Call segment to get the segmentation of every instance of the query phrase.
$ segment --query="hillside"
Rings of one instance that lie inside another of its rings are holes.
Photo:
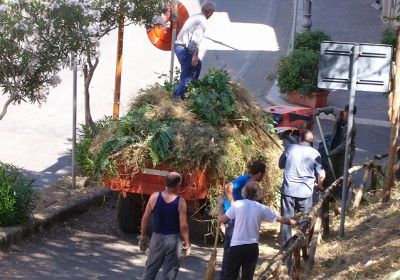
[[[379,200],[380,195],[373,196],[367,194],[365,197],[367,202],[362,204],[358,212],[352,217],[347,217],[345,225],[345,236],[343,239],[338,237],[339,221],[338,217],[333,219],[331,226],[331,235],[323,239],[317,250],[316,261],[311,279],[400,279],[400,194],[399,183],[389,203],[382,204]]]

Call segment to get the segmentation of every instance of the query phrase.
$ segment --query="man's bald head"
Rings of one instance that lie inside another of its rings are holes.
[[[300,142],[312,143],[313,139],[313,133],[309,130],[305,130],[301,133],[300,138]]]
[[[182,177],[179,173],[175,172],[170,172],[166,177],[166,186],[172,188],[176,188],[179,184],[180,186],[181,180],[182,182]]]

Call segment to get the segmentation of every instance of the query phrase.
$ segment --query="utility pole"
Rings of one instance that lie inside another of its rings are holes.
[[[391,190],[394,185],[394,169],[397,153],[397,143],[399,127],[399,118],[400,96],[400,31],[400,27],[396,27],[396,32],[397,38],[395,58],[394,84],[394,88],[392,92],[393,96],[392,97],[391,102],[389,102],[389,110],[391,125],[391,133],[389,145],[389,154],[385,176],[384,184],[383,189],[382,202],[387,202],[390,200]]]
[[[291,41],[289,47],[289,53],[293,51],[294,47],[294,40],[296,32],[297,18],[298,4],[298,0],[293,0],[294,4],[293,15],[293,21],[292,26]]]
[[[76,174],[75,170],[76,166],[76,139],[77,117],[77,55],[73,53],[72,57],[73,79],[73,115],[72,124],[73,128],[72,135],[72,162],[71,164],[72,168],[71,172],[72,180],[72,186],[75,190],[76,186]]]
[[[172,3],[173,7],[172,8],[172,24],[171,29],[172,27],[171,48],[170,68],[170,82],[171,86],[173,84],[174,68],[174,57],[175,53],[174,52],[175,46],[175,42],[177,30],[177,24],[178,24],[177,20],[178,6],[178,2],[177,0],[173,0]],[[173,88],[172,86],[172,90],[173,92]]]
[[[311,31],[312,23],[312,18],[311,20],[312,12],[312,0],[304,0],[303,5],[303,21],[302,23],[303,31]]]
[[[124,21],[124,16],[122,12],[123,11],[120,11],[119,22],[118,35],[117,56],[116,66],[115,83],[114,97],[113,114],[113,119],[119,119],[120,103],[121,84],[122,68],[123,49]]]

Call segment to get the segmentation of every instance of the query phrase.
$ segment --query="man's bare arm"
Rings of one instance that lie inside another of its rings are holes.
[[[278,215],[276,221],[282,223],[282,224],[295,225],[297,224],[297,221],[281,216]]]
[[[229,217],[227,215],[223,214],[219,214],[218,219],[220,223],[225,223],[229,221]]]
[[[182,198],[180,198],[179,202],[179,206],[178,210],[179,212],[180,232],[182,236],[184,243],[184,248],[188,248],[190,247],[189,236],[189,232],[187,220],[187,206],[185,200]]]
[[[150,197],[148,203],[147,203],[145,211],[142,217],[141,224],[141,238],[143,238],[147,237],[147,227],[149,222],[153,207],[154,207],[156,196],[157,198],[158,193],[153,193]]]
[[[231,181],[230,183],[226,184],[225,187],[225,194],[229,201],[231,205],[234,203],[233,190],[233,186]]]

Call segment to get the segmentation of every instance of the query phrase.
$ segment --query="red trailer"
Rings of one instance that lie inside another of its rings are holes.
[[[119,226],[122,231],[128,233],[139,233],[141,219],[147,202],[150,196],[153,192],[163,191],[165,188],[165,177],[171,171],[178,171],[163,164],[153,167],[150,163],[146,168],[140,172],[135,173],[125,169],[124,167],[120,167],[120,171],[119,178],[102,181],[104,185],[112,190],[120,192],[118,199],[117,212]],[[183,174],[182,184],[178,194],[186,200],[189,213],[194,213],[199,207],[205,203],[208,194],[209,184],[207,175],[205,171],[195,170],[189,174]]]

